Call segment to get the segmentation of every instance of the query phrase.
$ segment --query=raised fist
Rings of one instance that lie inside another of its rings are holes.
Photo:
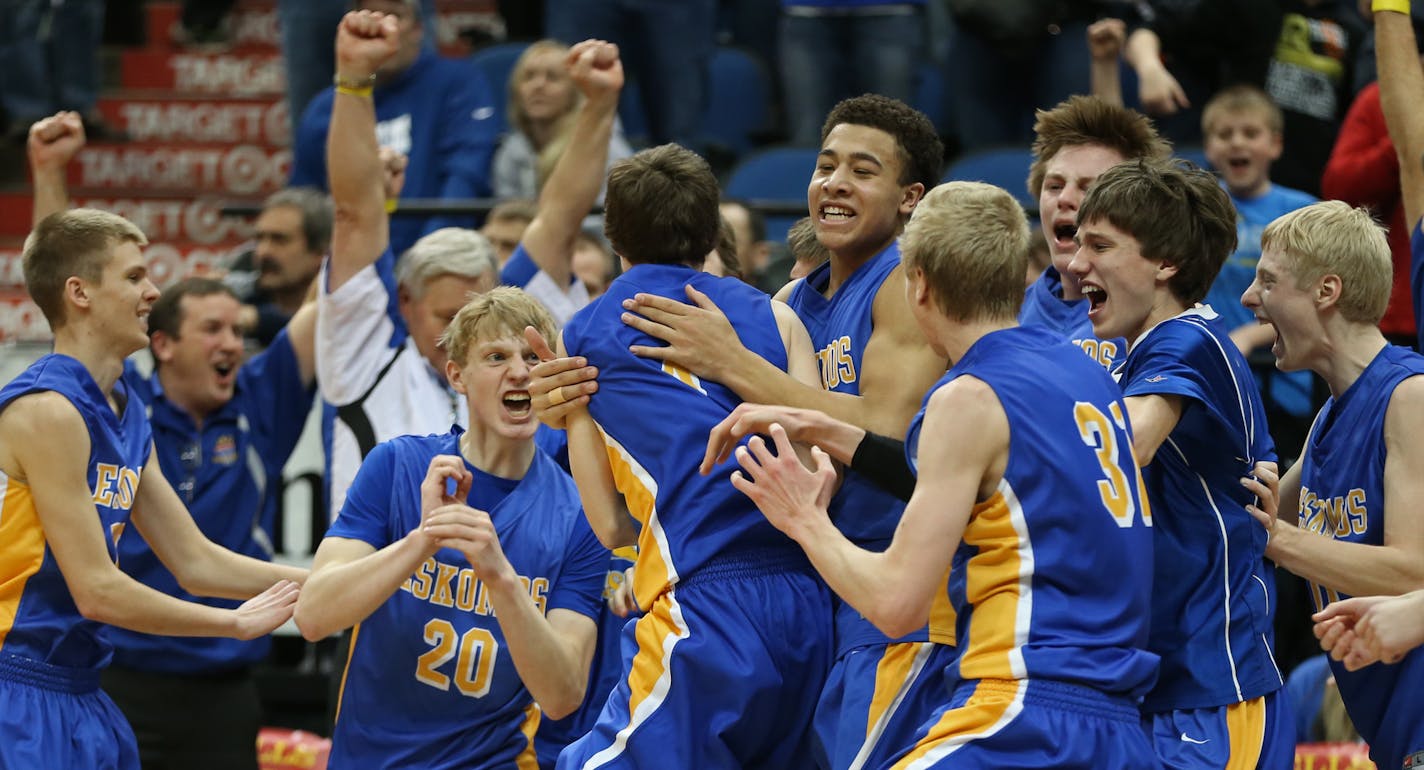
[[[591,39],[579,43],[571,48],[565,63],[571,77],[587,99],[612,96],[615,100],[624,83],[624,74],[617,45],[601,40]]]
[[[338,27],[336,42],[336,71],[343,80],[360,82],[368,78],[384,64],[397,54],[400,48],[399,21],[395,16],[373,11],[360,10],[346,13]]]
[[[63,170],[85,144],[86,139],[80,115],[73,111],[57,113],[34,123],[30,128],[27,143],[27,151],[31,167],[36,170]]]

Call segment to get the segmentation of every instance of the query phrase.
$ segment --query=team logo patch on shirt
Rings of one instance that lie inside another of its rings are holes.
[[[1159,383],[1164,381],[1168,378],[1163,375],[1157,375],[1145,379],[1145,382],[1152,383]]]
[[[213,462],[220,465],[231,465],[237,461],[237,444],[234,436],[230,434],[224,434],[215,441],[213,453]]]

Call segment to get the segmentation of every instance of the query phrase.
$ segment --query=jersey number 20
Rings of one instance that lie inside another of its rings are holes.
[[[498,647],[497,642],[488,630],[476,627],[460,635],[449,621],[435,617],[424,626],[424,641],[434,646],[431,650],[419,656],[416,677],[420,682],[445,691],[449,689],[453,677],[437,670],[457,656],[453,679],[456,688],[467,697],[479,698],[488,694]]]

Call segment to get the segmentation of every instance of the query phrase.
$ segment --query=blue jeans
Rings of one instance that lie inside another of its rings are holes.
[[[349,0],[278,0],[278,10],[285,69],[290,120],[294,132],[306,107],[314,96],[332,84],[334,69],[334,44],[337,26],[350,6]],[[421,0],[421,14],[424,21],[424,46],[436,46],[434,0]]]
[[[949,51],[948,84],[953,101],[957,132],[963,151],[998,145],[1027,147],[1033,140],[1034,109],[1050,109],[1069,95],[1089,93],[1090,58],[1086,46],[1086,25],[1081,22],[1064,23],[1059,34],[1044,34],[1035,51],[1027,56],[1007,55],[959,26]]]
[[[870,91],[913,104],[915,72],[926,56],[926,28],[924,10],[917,8],[912,13],[873,15],[782,16],[780,62],[788,131],[793,144],[814,145],[820,142],[822,125],[830,109],[841,100]]]
[[[92,114],[98,95],[98,49],[102,36],[105,7],[103,0],[65,0],[54,6],[50,0],[11,0],[9,9],[0,16],[0,103],[12,122],[19,125],[64,109]]]
[[[647,116],[649,137],[654,144],[674,142],[694,148],[706,102],[707,64],[714,48],[717,4],[714,0],[546,0],[546,35],[571,44],[591,37],[617,42],[630,75],[638,81]]]

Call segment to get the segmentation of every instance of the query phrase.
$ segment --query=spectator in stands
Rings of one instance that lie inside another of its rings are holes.
[[[400,21],[399,50],[378,70],[357,81],[337,80],[338,86],[351,90],[374,89],[379,143],[409,157],[402,197],[460,199],[488,194],[490,161],[496,137],[492,92],[478,71],[467,61],[440,58],[433,50],[421,46],[425,31],[419,15],[417,0],[360,0],[359,7],[391,14]],[[336,90],[328,89],[314,98],[300,120],[294,139],[291,185],[327,188],[325,144]],[[390,247],[399,256],[421,236],[447,226],[473,226],[473,217],[400,217],[390,223]]]
[[[1264,85],[1272,53],[1281,31],[1281,10],[1277,0],[1198,0],[1186,3],[1151,0],[1137,4],[1142,24],[1129,33],[1123,57],[1136,71],[1138,107],[1154,118],[1163,135],[1180,144],[1201,142],[1201,110],[1212,94],[1237,82]]]
[[[99,116],[96,107],[100,87],[99,46],[103,34],[105,7],[103,0],[15,0],[6,6],[0,25],[0,106],[10,122],[4,137],[7,144],[24,145],[32,123],[61,110],[78,112],[82,117],[86,134],[93,141],[123,141],[126,136]]]
[[[248,275],[227,282],[236,289],[243,306],[242,327],[261,347],[267,347],[305,301],[330,245],[332,222],[331,203],[326,195],[311,188],[289,188],[269,196],[256,220],[255,248],[252,252]],[[236,272],[229,272],[229,278],[237,277]]]
[[[583,283],[591,300],[602,294],[611,280],[618,274],[616,258],[603,240],[595,234],[582,229],[576,236],[572,264],[572,270],[577,279]]]
[[[749,207],[745,202],[736,200],[724,200],[718,205],[723,220],[731,227],[744,280],[760,287],[769,294],[780,288],[781,284],[769,288],[761,285],[761,277],[767,268],[770,257],[770,243],[766,241],[766,224],[763,216]]]
[[[537,198],[541,187],[564,152],[569,149],[573,125],[582,98],[566,70],[565,61],[569,52],[568,46],[554,40],[540,40],[530,45],[516,61],[508,83],[508,114],[511,130],[503,138],[494,154],[493,171],[493,191],[497,198]],[[616,123],[609,141],[607,165],[633,153]],[[602,189],[596,201],[601,205]]]
[[[470,293],[492,289],[496,276],[492,250],[485,238],[474,231],[448,228],[427,235],[412,247],[397,269],[384,201],[394,191],[383,186],[383,163],[377,142],[376,113],[369,89],[342,86],[334,94],[326,149],[335,216],[330,257],[319,281],[316,363],[321,394],[337,411],[328,449],[331,513],[338,512],[361,461],[376,443],[399,435],[440,432],[466,417],[464,397],[452,391],[443,374],[447,355],[436,342]],[[337,74],[344,83],[363,83],[403,52],[403,17],[357,10],[344,17],[337,39]],[[370,18],[379,19],[380,36],[372,37],[361,32]]]
[[[1379,83],[1370,83],[1358,94],[1346,115],[1321,179],[1321,192],[1324,197],[1370,208],[1385,225],[1394,265],[1394,282],[1387,311],[1380,324],[1381,331],[1395,344],[1413,345],[1416,332],[1410,289],[1410,234],[1400,189],[1400,170],[1397,151],[1388,134],[1381,105]],[[1416,40],[1420,38],[1420,26],[1416,21]]]
[[[277,9],[281,38],[289,114],[294,135],[299,120],[314,97],[329,85],[334,69],[333,30],[337,27],[344,13],[352,7],[351,0],[278,0]],[[435,0],[419,0],[423,28],[436,29]],[[434,50],[433,39],[427,38],[426,46]]]
[[[267,350],[244,363],[239,302],[233,291],[214,279],[188,278],[168,287],[154,304],[148,322],[154,373],[144,377],[130,360],[125,366],[124,383],[149,411],[154,453],[164,474],[207,539],[241,555],[270,561],[282,468],[295,447],[313,399],[315,306],[300,310]],[[256,768],[256,737],[263,718],[251,666],[268,656],[269,637],[249,640],[160,636],[113,627],[106,631],[115,651],[102,685],[134,727],[144,767]],[[31,131],[28,150],[35,183],[34,221],[69,207],[63,171],[86,141],[77,115],[71,113],[40,121]],[[196,596],[183,588],[142,537],[119,538],[116,556],[123,571],[151,588],[186,601],[221,608],[237,608],[239,601]]]
[[[830,251],[817,239],[815,222],[810,216],[799,219],[788,231],[787,242],[788,248],[795,261],[788,276],[792,280],[803,278],[830,258]]]
[[[745,281],[747,276],[739,254],[737,242],[733,228],[725,217],[721,217],[717,242],[712,250],[707,254],[702,267],[702,272],[721,277],[732,277]]]
[[[1271,183],[1272,164],[1281,156],[1283,141],[1283,120],[1281,111],[1263,90],[1243,83],[1221,90],[1203,108],[1202,126],[1207,160],[1219,175],[1237,213],[1237,247],[1220,270],[1205,299],[1226,324],[1233,342],[1244,355],[1269,348],[1275,337],[1273,326],[1258,323],[1255,315],[1241,304],[1240,297],[1254,280],[1261,253],[1261,234],[1267,225],[1281,215],[1316,202],[1311,194]],[[1289,453],[1302,444],[1315,408],[1312,399],[1313,377],[1309,371],[1279,372],[1272,365],[1263,374],[1260,367],[1252,369],[1261,387],[1271,431],[1282,452]]]
[[[696,148],[706,102],[708,65],[715,43],[716,0],[678,0],[674,2],[647,2],[643,0],[545,0],[546,36],[557,40],[603,39],[615,43],[627,52],[626,59],[634,63],[633,77],[639,86],[646,115],[649,141],[653,144],[672,142]]]
[[[568,131],[568,146],[579,150],[562,153],[539,194],[538,212],[523,234],[516,250],[500,271],[500,283],[525,288],[549,310],[559,326],[589,302],[588,287],[578,280],[572,266],[579,229],[604,185],[607,156],[616,121],[619,95],[625,81],[618,46],[603,44],[584,47],[578,55],[566,54],[562,67],[584,97]]]
[[[839,101],[868,91],[914,104],[915,72],[926,57],[926,0],[782,0],[781,35],[779,53],[783,96],[790,140],[795,144],[812,145],[821,140],[822,119]]]
[[[501,268],[509,260],[523,235],[525,230],[536,215],[538,209],[536,200],[519,198],[500,202],[489,213],[480,231],[489,240],[495,251],[497,263]]]

